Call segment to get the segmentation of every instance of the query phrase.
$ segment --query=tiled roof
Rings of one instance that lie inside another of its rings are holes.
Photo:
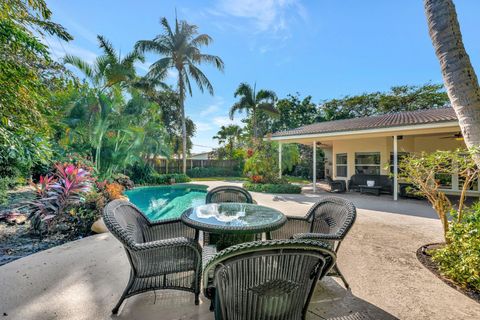
[[[357,130],[375,129],[380,128],[406,126],[455,121],[457,120],[454,110],[450,107],[434,109],[394,113],[376,116],[321,122],[300,127],[295,129],[273,133],[272,137],[292,136],[296,135],[319,134],[337,132],[345,132]]]

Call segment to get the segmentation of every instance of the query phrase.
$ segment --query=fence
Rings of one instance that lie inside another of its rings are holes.
[[[239,167],[239,162],[235,160],[207,160],[187,159],[187,170],[197,167],[204,168],[228,168],[233,169]],[[169,159],[171,160],[163,159],[157,159],[153,165],[157,172],[162,174],[171,173],[181,173],[183,168],[183,159]]]

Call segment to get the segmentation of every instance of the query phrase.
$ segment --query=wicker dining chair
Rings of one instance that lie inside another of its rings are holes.
[[[248,203],[253,203],[253,199],[250,193],[245,189],[240,187],[234,186],[220,186],[214,188],[207,193],[206,198],[206,204],[213,203],[223,203],[227,202]]]
[[[148,291],[160,289],[175,289],[193,292],[195,296],[195,305],[199,304],[202,257],[197,232],[193,229],[181,223],[180,219],[172,219],[159,221],[154,223],[149,221],[140,210],[128,201],[120,200],[113,200],[104,209],[103,218],[108,229],[124,246],[131,267],[129,281],[120,299],[111,312],[117,314],[120,306],[126,298]]]
[[[285,320],[304,319],[316,284],[334,265],[336,257],[335,253],[329,249],[328,245],[319,241],[300,239],[256,241],[233,246],[221,251],[208,262],[203,271],[203,279],[206,297],[215,301],[215,319],[241,320],[268,319]]]
[[[327,197],[314,204],[304,217],[287,216],[287,223],[280,228],[271,232],[272,239],[287,239],[291,238],[300,239],[310,239],[319,240],[330,244],[335,253],[337,253],[343,240],[351,228],[356,218],[356,209],[352,202],[338,197]],[[351,288],[336,264],[329,275],[333,276],[337,276],[341,278],[346,288]]]

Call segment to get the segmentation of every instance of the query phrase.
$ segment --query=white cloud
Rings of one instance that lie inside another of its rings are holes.
[[[237,117],[232,120],[227,116],[218,116],[213,118],[213,121],[216,125],[221,126],[227,126],[233,124],[239,125],[239,126],[243,127],[244,125],[240,118]]]
[[[144,71],[144,72],[148,72],[150,67],[152,63],[147,61],[143,62],[140,62],[138,60],[135,64],[136,67]]]
[[[253,22],[254,25],[257,32],[277,32],[287,30],[289,22],[298,17],[304,20],[308,17],[305,9],[301,3],[297,0],[265,0],[261,1],[257,0],[219,0],[218,4],[215,9],[210,11],[212,14],[237,17],[247,19]]]
[[[217,95],[214,99],[213,103],[205,108],[200,112],[200,115],[203,117],[216,113],[223,108],[222,108],[224,104],[224,100],[222,97],[218,96]]]
[[[60,60],[67,54],[77,56],[89,63],[93,63],[97,57],[96,53],[87,49],[77,46],[71,43],[61,42],[61,40],[54,38],[48,38],[50,39],[45,39],[45,41],[50,50],[50,51],[55,59]]]
[[[199,121],[195,121],[196,130],[199,132],[209,131],[213,129],[214,129],[212,125],[208,123]]]

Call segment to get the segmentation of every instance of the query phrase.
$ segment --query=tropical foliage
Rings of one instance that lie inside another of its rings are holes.
[[[474,289],[480,292],[480,203],[476,203],[471,207],[464,210],[462,219],[460,221],[454,213],[447,236],[449,242],[443,247],[432,252],[432,259],[438,263],[440,270],[444,275],[465,287]]]
[[[241,83],[236,90],[234,94],[235,98],[240,98],[233,106],[231,106],[229,114],[232,121],[236,112],[246,111],[249,117],[248,125],[250,125],[252,134],[255,139],[257,139],[266,133],[259,130],[259,117],[264,116],[274,117],[278,116],[278,112],[275,106],[275,103],[277,99],[275,92],[268,90],[260,90],[256,93],[256,85],[252,86],[247,83]]]
[[[463,217],[464,204],[467,193],[476,181],[478,184],[479,170],[475,163],[471,152],[459,149],[454,151],[438,151],[431,153],[412,154],[405,156],[399,164],[399,169],[400,177],[416,186],[420,191],[428,200],[438,215],[443,227],[445,239],[449,242],[448,234],[450,225],[449,220],[451,212],[455,212],[455,222],[460,223]],[[458,172],[459,180],[461,184],[461,194],[457,206],[454,207],[451,201],[442,190],[442,182],[441,178],[442,174],[446,174],[451,175],[452,172]]]
[[[187,137],[187,127],[184,104],[187,92],[192,96],[192,89],[191,78],[196,83],[201,92],[208,91],[212,96],[215,90],[206,75],[200,70],[199,65],[203,63],[211,64],[223,72],[224,64],[220,57],[200,52],[202,46],[208,46],[213,40],[208,34],[198,34],[198,27],[189,23],[175,19],[175,25],[173,29],[166,18],[161,18],[161,24],[163,29],[163,33],[158,35],[152,40],[140,40],[135,44],[136,51],[141,53],[150,52],[161,55],[161,58],[152,64],[146,77],[149,80],[159,84],[166,76],[169,69],[175,69],[177,73],[177,88],[180,116],[182,127],[182,147],[183,173],[186,173]]]
[[[243,131],[241,127],[237,125],[231,125],[227,126],[221,126],[217,134],[212,138],[217,140],[221,146],[220,148],[216,149],[217,158],[221,159],[225,158],[231,160],[237,159],[241,159],[243,155],[242,153],[237,151],[240,146]]]

